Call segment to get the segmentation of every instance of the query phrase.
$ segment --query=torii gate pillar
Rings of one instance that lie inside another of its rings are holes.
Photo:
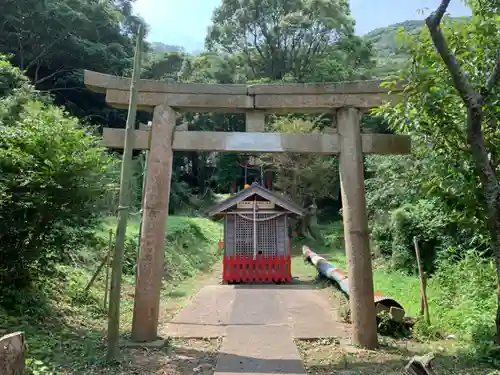
[[[173,155],[173,144],[176,121],[176,114],[173,109],[165,105],[159,105],[154,108],[150,142],[144,200],[142,227],[138,262],[136,274],[136,283],[134,308],[131,337],[133,341],[144,342],[156,339],[158,326],[162,278],[164,271],[164,255],[165,231],[168,214]]]
[[[359,303],[374,295],[371,253],[369,243],[369,235],[365,195],[362,144],[360,125],[360,110],[350,107],[337,109],[337,123],[340,140],[340,147],[341,151],[339,156],[343,222],[346,253],[348,266],[351,320],[353,325],[352,334],[352,343],[360,343],[365,347],[373,348],[377,346],[377,333],[375,303]]]

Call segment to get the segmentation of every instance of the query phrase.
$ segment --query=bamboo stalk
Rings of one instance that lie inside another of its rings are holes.
[[[111,283],[108,316],[108,327],[107,360],[112,362],[117,358],[118,351],[120,309],[121,288],[126,229],[129,211],[130,195],[131,168],[138,95],[137,85],[140,78],[141,62],[144,33],[143,25],[139,25],[134,60],[133,72],[130,89],[130,98],[126,128],[125,142],[122,162],[118,214],[115,241],[115,247],[112,265]]]
[[[147,174],[148,165],[149,151],[145,151],[145,160],[143,168],[143,179],[142,183],[141,202],[140,219],[138,237],[137,258],[138,261],[139,254],[140,244],[141,246],[142,227],[144,211],[144,201],[146,188]]]

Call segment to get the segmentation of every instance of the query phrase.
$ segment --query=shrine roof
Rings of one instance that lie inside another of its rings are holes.
[[[305,211],[302,207],[285,196],[269,190],[258,184],[255,183],[232,196],[220,202],[208,210],[207,213],[209,217],[216,217],[221,215],[226,211],[240,202],[245,200],[255,195],[263,198],[288,211],[293,214],[300,216],[305,216]]]

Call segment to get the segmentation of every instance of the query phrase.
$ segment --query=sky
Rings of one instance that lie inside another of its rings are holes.
[[[151,28],[147,39],[152,42],[159,42],[172,45],[180,45],[190,52],[204,49],[204,40],[207,29],[210,23],[213,10],[220,4],[222,0],[136,0],[135,12],[144,18]],[[407,20],[424,19],[426,14],[435,9],[441,0],[350,0],[351,11],[356,23],[356,33],[361,36],[376,28]],[[454,16],[470,15],[470,11],[463,4],[461,0],[453,0],[448,10]],[[424,15],[420,14],[418,10],[424,10]]]

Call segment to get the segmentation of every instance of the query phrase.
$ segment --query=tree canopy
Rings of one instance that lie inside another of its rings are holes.
[[[348,3],[343,0],[328,1],[324,0],[294,0],[290,1],[274,0],[224,0],[214,12],[211,26],[205,43],[209,49],[231,54],[240,54],[250,71],[248,72],[254,79],[267,78],[280,80],[288,75],[299,81],[303,81],[312,72],[320,57],[324,56],[332,46],[352,36],[354,23],[350,15]]]

